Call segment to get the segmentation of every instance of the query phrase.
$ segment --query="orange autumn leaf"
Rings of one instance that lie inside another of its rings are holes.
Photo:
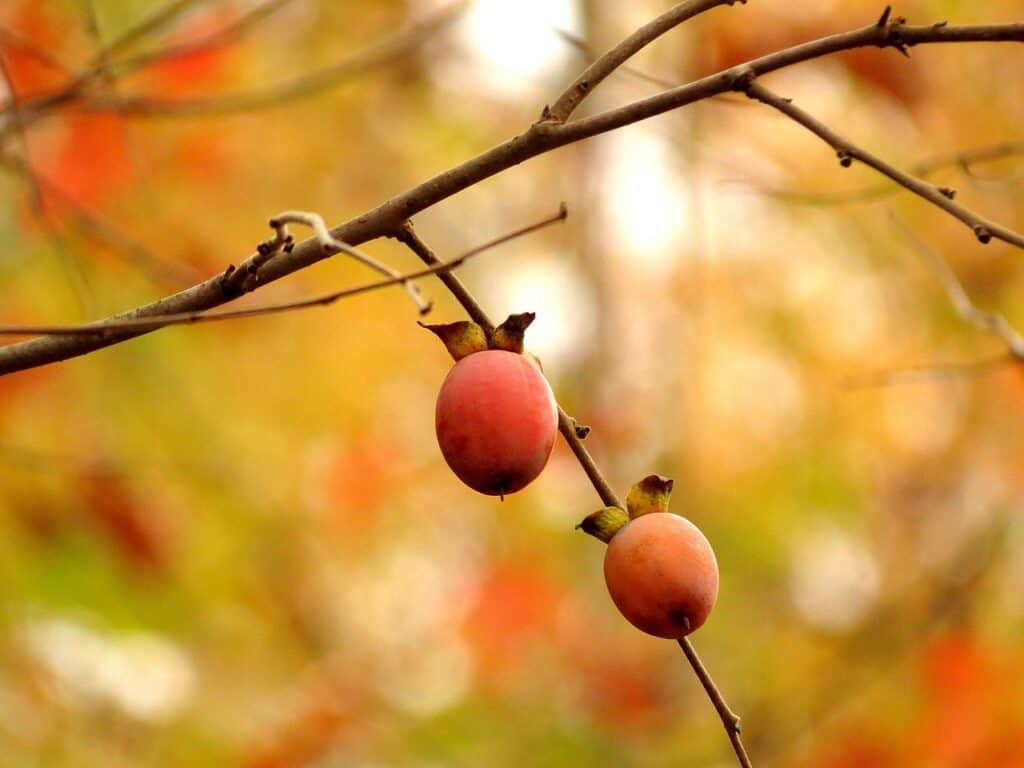
[[[109,199],[126,188],[133,179],[132,165],[124,119],[116,114],[73,112],[64,117],[64,130],[55,140],[55,146],[40,148],[35,152],[39,173],[49,182],[42,190],[47,211],[55,215],[63,209],[65,200],[94,214],[98,213]],[[47,192],[49,186],[55,191]]]
[[[67,81],[68,75],[44,57],[11,41],[0,41],[0,51],[15,94],[20,101],[56,90]],[[16,5],[5,14],[0,10],[0,24],[41,51],[57,51],[65,37],[65,27],[45,8],[45,4],[30,0]]]
[[[233,44],[230,40],[219,39],[218,35],[235,20],[226,9],[213,7],[202,10],[191,17],[164,45],[172,51],[171,55],[157,59],[141,73],[151,81],[155,99],[195,93],[215,82],[223,73]]]
[[[145,503],[128,486],[123,476],[110,471],[96,470],[80,474],[77,479],[77,488],[86,516],[86,521],[99,531],[127,563],[135,567],[152,572],[162,572],[170,563],[171,529],[162,508],[151,503]]]
[[[464,632],[476,654],[482,672],[502,672],[511,667],[523,649],[532,642],[552,635],[562,591],[557,585],[542,575],[533,563],[508,562],[494,565],[481,581],[475,600],[467,615],[464,626]]]

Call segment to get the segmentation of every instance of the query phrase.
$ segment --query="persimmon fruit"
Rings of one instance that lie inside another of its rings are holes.
[[[705,622],[716,601],[719,584],[719,575],[715,555],[707,539],[693,523],[677,515],[665,512],[641,515],[627,523],[611,537],[605,554],[604,575],[613,602],[626,619],[640,630],[662,638],[679,639],[700,627]]]
[[[438,444],[448,465],[465,484],[483,494],[503,496],[520,490],[536,478],[547,464],[557,432],[558,418],[557,406],[549,384],[539,369],[526,356],[507,351],[490,349],[473,353],[459,360],[446,377],[437,399],[435,421]]]

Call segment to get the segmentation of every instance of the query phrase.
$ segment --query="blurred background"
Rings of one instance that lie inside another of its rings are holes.
[[[535,484],[502,502],[470,492],[443,464],[433,435],[433,399],[451,363],[399,288],[300,313],[166,330],[69,362],[0,378],[0,763],[6,766],[733,766],[722,726],[676,645],[640,634],[619,617],[602,583],[602,546],[572,527],[601,503],[562,443]],[[651,471],[676,478],[674,509],[703,528],[717,552],[723,585],[716,610],[693,640],[742,724],[756,766],[1024,766],[1024,442],[1024,376],[999,339],[971,327],[954,310],[937,272],[891,216],[941,253],[977,304],[1024,324],[1021,255],[998,241],[982,248],[963,225],[860,167],[842,169],[826,145],[769,109],[730,95],[536,158],[417,216],[417,230],[443,259],[569,205],[570,221],[483,255],[460,272],[493,317],[533,309],[539,316],[528,337],[565,408],[594,429],[586,443],[619,493]],[[668,2],[595,0],[358,1],[294,0],[5,0],[0,5],[0,240],[0,323],[66,323],[96,319],[189,286],[248,255],[281,209],[313,209],[334,225],[525,129],[589,60],[667,7]],[[922,163],[966,205],[1017,230],[1024,228],[1021,188],[1024,60],[1017,45],[968,45],[851,52],[772,74],[764,83],[903,169]],[[882,11],[879,2],[798,0],[716,9],[662,38],[594,92],[579,114],[607,109],[701,75],[796,42],[871,23]],[[338,256],[258,291],[239,305],[285,301],[373,279],[363,267]],[[895,10],[917,23],[1022,21],[1024,1],[903,0]],[[437,323],[464,317],[437,281],[422,281]],[[404,271],[419,262],[387,240],[364,250]]]

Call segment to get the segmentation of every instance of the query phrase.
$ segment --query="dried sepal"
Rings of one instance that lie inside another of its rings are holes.
[[[672,479],[659,475],[653,474],[647,476],[631,487],[627,495],[626,502],[630,520],[649,513],[668,512],[669,501],[674,484]]]
[[[494,330],[491,339],[491,348],[513,352],[519,354],[523,354],[525,331],[535,319],[535,312],[525,312],[510,315],[503,323]]]
[[[618,507],[612,506],[597,511],[589,515],[578,524],[576,528],[606,543],[625,525],[630,521],[625,511]]]
[[[419,322],[420,326],[434,333],[444,344],[447,350],[456,361],[476,352],[483,351],[488,348],[486,335],[481,326],[474,322],[464,320],[446,324],[427,324]]]

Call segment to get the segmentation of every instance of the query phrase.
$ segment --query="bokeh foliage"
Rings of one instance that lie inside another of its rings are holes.
[[[536,484],[501,503],[469,492],[445,468],[433,440],[433,398],[450,362],[398,288],[303,313],[162,331],[74,361],[0,378],[0,763],[13,766],[650,766],[731,764],[723,730],[675,645],[637,634],[615,611],[601,581],[601,546],[571,527],[600,504],[564,445]],[[673,510],[694,520],[714,544],[723,576],[719,607],[693,640],[743,723],[756,766],[1024,766],[1024,652],[1022,372],[1012,364],[970,368],[1005,351],[955,314],[934,271],[888,218],[890,212],[942,253],[977,302],[1022,323],[1020,254],[1004,244],[979,245],[960,223],[895,189],[838,205],[832,198],[880,187],[866,168],[840,169],[829,149],[794,124],[737,98],[706,103],[533,160],[423,213],[416,228],[443,258],[569,205],[570,222],[481,257],[462,272],[494,316],[531,309],[540,316],[529,337],[565,407],[593,431],[587,443],[620,492],[649,471],[677,478]],[[82,97],[0,135],[1,322],[69,322],[99,318],[184,287],[246,257],[280,209],[310,209],[337,223],[523,129],[583,64],[580,53],[548,28],[556,22],[602,49],[664,8],[665,3],[472,3],[466,16],[371,70],[297,99],[227,114],[190,114],[166,105],[262,92],[340,61],[429,12],[428,3],[290,0],[237,36],[119,73],[118,59],[214,37],[257,4],[198,0],[110,60]],[[854,52],[773,74],[766,82],[859,143],[900,165],[1021,138],[1023,59],[1017,46],[969,45]],[[880,13],[877,3],[757,3],[714,11],[674,32],[637,58],[636,67],[680,82],[792,43],[865,24]],[[0,6],[0,50],[19,102],[62,88],[102,47],[155,10],[140,0],[8,0]],[[941,168],[933,177],[959,189],[958,200],[1018,230],[1024,227],[1019,156]],[[246,304],[298,298],[372,277],[338,256],[246,298]],[[1024,19],[1024,2],[907,1],[895,10],[915,21],[992,22]],[[592,110],[652,92],[652,85],[621,73],[586,104]],[[424,281],[438,323],[463,317],[437,282]],[[365,249],[400,269],[416,268],[415,258],[388,240]],[[145,114],[110,106],[136,97],[165,105]],[[925,375],[907,368],[937,362],[953,367]]]

